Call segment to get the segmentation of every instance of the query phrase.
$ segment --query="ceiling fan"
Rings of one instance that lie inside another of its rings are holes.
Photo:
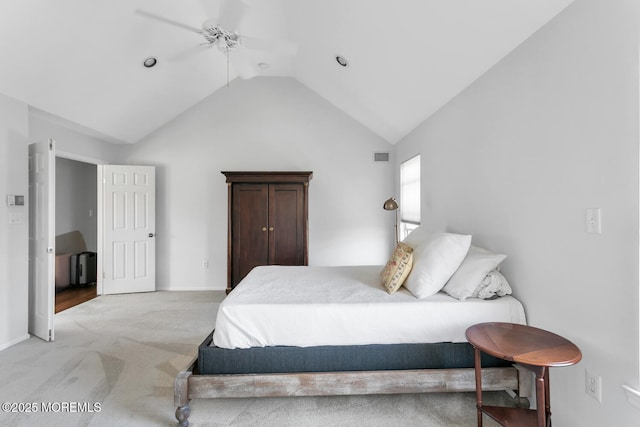
[[[138,15],[201,35],[203,40],[197,47],[203,47],[208,48],[215,47],[226,55],[227,63],[227,86],[229,82],[229,62],[244,80],[257,76],[261,68],[251,60],[251,55],[244,49],[272,52],[285,55],[294,55],[297,51],[297,44],[284,40],[274,40],[250,37],[240,33],[236,30],[247,12],[247,6],[243,0],[225,0],[222,5],[219,15],[215,18],[206,19],[199,28],[141,9],[135,11]],[[217,11],[211,11],[211,0],[201,0],[206,10],[213,17]],[[177,55],[175,60],[197,52],[197,50],[189,50]]]

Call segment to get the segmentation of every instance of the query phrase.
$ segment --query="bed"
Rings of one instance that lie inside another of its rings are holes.
[[[215,328],[198,348],[198,356],[175,379],[176,417],[180,426],[188,426],[189,401],[194,398],[342,395],[475,391],[473,350],[464,336],[467,326],[486,321],[501,321],[525,324],[526,320],[522,304],[510,295],[483,300],[475,297],[456,298],[440,290],[428,297],[418,298],[403,286],[390,294],[380,283],[381,266],[306,267],[262,266],[252,270],[220,305]],[[488,390],[519,390],[526,379],[519,375],[519,370],[501,360],[483,355],[483,389]],[[454,268],[462,268],[460,259]],[[468,244],[462,259],[469,251]]]

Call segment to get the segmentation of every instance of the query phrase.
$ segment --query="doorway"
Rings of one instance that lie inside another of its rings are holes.
[[[59,312],[97,297],[97,288],[95,278],[86,283],[78,283],[70,277],[70,259],[69,254],[83,252],[97,253],[98,246],[97,239],[98,234],[97,213],[97,164],[61,157],[55,157],[55,224],[56,246],[56,268],[63,271],[56,275],[55,313]],[[74,236],[69,238],[64,236]]]

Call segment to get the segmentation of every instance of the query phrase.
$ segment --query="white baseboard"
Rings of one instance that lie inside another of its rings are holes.
[[[5,343],[0,343],[0,351],[1,351],[14,345],[26,340],[30,338],[30,334],[27,334],[23,336]]]
[[[636,407],[636,408],[640,409],[640,391],[637,390],[631,387],[626,385],[622,385],[622,387],[625,391],[627,395],[627,397],[632,406]]]

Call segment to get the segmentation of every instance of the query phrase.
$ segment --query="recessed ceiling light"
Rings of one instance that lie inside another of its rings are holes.
[[[337,62],[337,63],[343,67],[347,67],[348,65],[348,61],[344,57],[337,55],[335,58]]]
[[[149,68],[150,68],[154,67],[157,63],[157,59],[154,57],[147,57],[143,62],[144,67]]]
[[[256,65],[261,69],[267,69],[271,66],[267,63],[265,62],[261,62]]]

